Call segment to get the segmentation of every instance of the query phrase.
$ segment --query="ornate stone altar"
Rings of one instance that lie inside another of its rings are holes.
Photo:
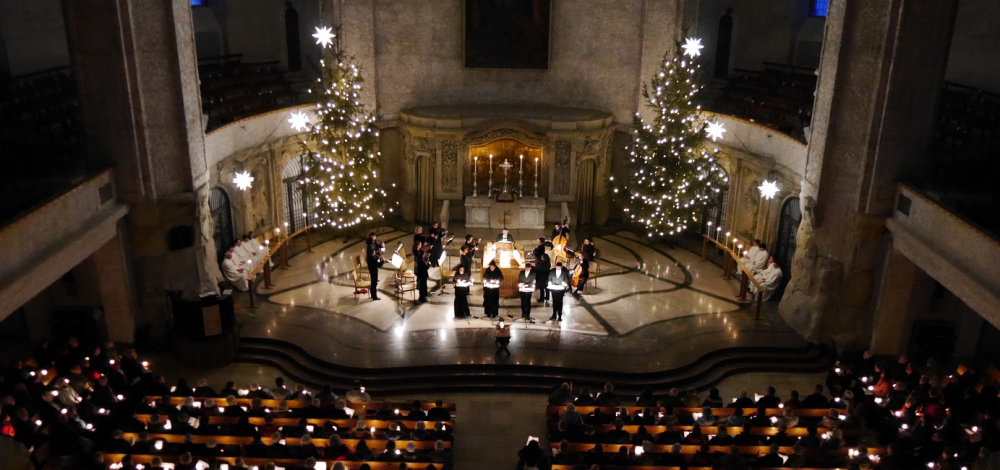
[[[575,218],[579,206],[593,213],[592,223],[602,223],[607,220],[610,203],[608,178],[611,173],[611,145],[614,128],[613,116],[609,113],[583,109],[546,106],[442,106],[413,108],[400,112],[400,126],[404,149],[404,179],[400,201],[404,218],[408,220],[429,220],[427,207],[433,207],[434,216],[445,200],[450,201],[450,220],[465,220],[467,226],[475,228],[544,228],[546,221],[561,220],[560,204],[568,203]],[[513,202],[500,202],[488,195],[505,187],[515,196]],[[433,175],[433,189],[426,186],[428,161]],[[512,166],[505,169],[501,167],[505,162]]]

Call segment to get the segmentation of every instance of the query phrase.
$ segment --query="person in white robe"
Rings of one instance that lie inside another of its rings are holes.
[[[754,277],[760,285],[762,290],[763,300],[769,300],[778,286],[780,285],[783,274],[777,262],[771,257],[766,268],[757,273]],[[750,283],[750,290],[755,296],[759,294],[758,290],[754,284]]]
[[[256,267],[258,263],[255,257],[255,253],[250,249],[250,245],[241,239],[237,239],[233,254],[246,264],[250,266],[251,270]]]
[[[747,266],[748,269],[755,275],[769,266],[770,262],[769,263],[770,256],[768,252],[766,243],[761,242],[758,246],[758,250]]]
[[[250,256],[255,266],[260,265],[267,255],[261,250],[260,246],[248,233],[243,239],[243,246]]]
[[[760,250],[759,246],[760,240],[755,238],[752,242],[752,245],[747,251],[740,259],[740,261],[744,266],[751,267],[752,261]]]
[[[265,258],[270,254],[269,248],[265,247],[256,237],[254,232],[250,230],[249,234],[249,242],[251,243],[251,247],[255,249],[258,255],[258,262],[262,261]],[[273,262],[271,264],[273,267]]]
[[[237,289],[244,292],[249,290],[249,286],[245,270],[235,258],[233,252],[227,252],[225,259],[221,262],[222,271],[227,281],[228,281]]]

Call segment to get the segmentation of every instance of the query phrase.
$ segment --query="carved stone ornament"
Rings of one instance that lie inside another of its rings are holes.
[[[554,193],[564,195],[569,193],[571,170],[570,166],[571,158],[571,141],[556,140],[554,148],[554,157],[555,161],[554,176]]]
[[[458,145],[456,141],[450,140],[444,140],[441,145],[442,164],[441,177],[442,191],[449,193],[457,191],[459,166],[458,163]]]

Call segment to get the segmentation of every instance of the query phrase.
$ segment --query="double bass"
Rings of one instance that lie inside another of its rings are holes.
[[[561,250],[563,246],[567,245],[569,240],[566,234],[567,230],[566,227],[568,223],[568,216],[563,218],[560,228],[559,233],[554,236],[552,240],[554,247]]]

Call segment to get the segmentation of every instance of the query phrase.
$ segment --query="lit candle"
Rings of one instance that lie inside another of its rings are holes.
[[[703,234],[707,236],[707,233],[710,233],[712,222],[708,220],[707,225],[706,232]]]

